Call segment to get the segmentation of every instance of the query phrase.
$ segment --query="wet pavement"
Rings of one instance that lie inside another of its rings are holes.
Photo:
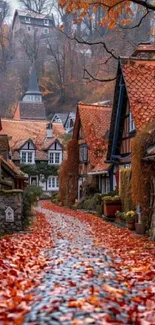
[[[34,291],[36,298],[31,310],[25,317],[24,325],[30,324],[73,325],[94,324],[98,325],[111,324],[142,324],[137,317],[137,311],[141,313],[145,312],[145,304],[137,299],[137,292],[145,298],[145,288],[148,287],[148,281],[134,283],[134,287],[130,287],[125,280],[126,270],[123,270],[124,274],[124,282],[119,275],[119,271],[115,265],[122,262],[120,257],[114,260],[109,249],[97,245],[91,225],[86,220],[84,222],[78,218],[40,208],[40,211],[44,213],[51,224],[54,231],[52,234],[54,240],[55,248],[45,251],[51,261],[48,267],[41,283]]]

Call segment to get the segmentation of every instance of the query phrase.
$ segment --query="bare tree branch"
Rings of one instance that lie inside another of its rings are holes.
[[[108,54],[112,55],[110,56],[117,60],[120,58],[113,53],[114,51],[113,49],[109,50],[106,44],[104,43],[106,42],[100,41],[94,42],[86,41],[82,39],[81,40],[76,37],[77,36],[72,37],[68,35],[63,31],[61,31],[62,33],[66,35],[66,37],[70,39],[70,40],[74,40],[78,42],[76,43],[83,44],[91,46],[98,45],[102,45]]]
[[[116,76],[112,78],[105,79],[101,79],[94,77],[86,68],[82,69],[84,70],[84,79],[89,80],[91,80],[89,78],[85,76],[85,73],[89,75],[88,76],[92,79],[91,81],[107,82],[111,82],[115,80],[116,80]]]

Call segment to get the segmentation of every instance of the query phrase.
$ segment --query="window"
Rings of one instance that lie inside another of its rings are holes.
[[[21,157],[21,161],[22,163],[26,163],[26,152],[22,152]]]
[[[38,32],[38,27],[35,27],[35,31]]]
[[[26,24],[27,23],[31,23],[31,18],[29,17],[25,17]]]
[[[135,130],[135,126],[132,114],[130,111],[129,120],[129,131],[131,132]]]
[[[49,26],[49,19],[44,19],[44,25]]]
[[[110,192],[110,179],[106,177],[105,177],[103,178],[102,179],[102,194],[106,194]]]
[[[49,175],[48,180],[47,184],[48,182],[47,186],[48,184],[48,190],[58,190],[59,186],[58,181],[58,177],[56,176],[50,176]]]
[[[62,152],[54,151],[50,151],[49,154],[49,164],[53,164],[60,165],[62,161]]]
[[[33,160],[32,153],[33,152],[29,152],[27,153],[28,155],[28,163],[30,163],[31,164]]]
[[[88,160],[88,149],[87,145],[81,145],[80,148],[79,152],[79,156],[80,162],[87,162]]]
[[[29,26],[27,26],[27,30],[30,31],[31,31],[31,27]]]
[[[49,33],[49,29],[47,28],[44,29],[44,34],[48,34]]]
[[[21,162],[23,164],[34,164],[35,162],[35,152],[32,150],[24,150],[26,151],[22,151],[20,152]]]
[[[55,163],[58,164],[59,164],[60,160],[60,153],[55,153]]]

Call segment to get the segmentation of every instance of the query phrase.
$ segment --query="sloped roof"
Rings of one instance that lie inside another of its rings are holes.
[[[141,130],[146,124],[148,122],[152,121],[155,117],[155,60],[149,60],[123,59],[121,60],[122,70],[126,86],[128,98],[129,100],[130,106],[135,124],[137,130]]]
[[[8,167],[11,172],[12,173],[13,173],[15,177],[20,177],[25,178],[24,174],[20,169],[20,168],[15,165],[11,160],[5,160],[1,155],[0,158],[1,164],[2,164],[7,167]]]
[[[93,171],[99,171],[107,169],[108,166],[104,163],[106,156],[108,142],[107,131],[108,131],[110,127],[111,111],[111,106],[108,105],[102,106],[87,104],[79,103],[78,106],[78,111],[85,139],[89,149],[89,156],[90,164],[92,165]]]
[[[46,130],[47,122],[45,121],[40,121],[16,120],[2,119],[2,128],[3,128],[0,134],[7,134],[11,138],[9,143],[12,150],[17,151],[24,143],[30,139],[31,139],[38,150],[42,150],[43,145],[47,138],[46,137]],[[53,123],[53,139],[49,139],[52,141],[56,138],[62,137],[63,134],[65,134],[65,131],[62,124],[61,126],[60,123]]]
[[[55,116],[58,116],[63,124],[65,124],[67,119],[68,119],[69,113],[54,113],[52,114],[51,114],[50,118],[52,123],[53,119],[54,121]]]
[[[35,94],[39,95],[37,94],[41,95],[41,94],[38,84],[37,75],[36,71],[35,62],[33,62],[33,63],[30,74],[29,78],[28,89],[26,93],[27,94]]]
[[[46,120],[45,108],[43,103],[36,103],[24,102],[20,101],[14,115],[14,119],[17,120],[37,120]]]

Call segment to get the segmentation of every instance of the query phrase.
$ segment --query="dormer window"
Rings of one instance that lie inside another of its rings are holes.
[[[58,151],[49,151],[49,164],[54,165],[60,165],[62,161],[62,152]]]
[[[25,22],[27,23],[31,23],[31,18],[29,17],[25,17]]]
[[[49,19],[44,19],[44,25],[49,26]]]
[[[132,114],[130,111],[129,118],[129,132],[135,131],[135,125]]]
[[[20,158],[21,156],[20,163],[23,164],[29,164],[27,165],[35,164],[35,152],[32,150],[22,150],[20,153]]]

